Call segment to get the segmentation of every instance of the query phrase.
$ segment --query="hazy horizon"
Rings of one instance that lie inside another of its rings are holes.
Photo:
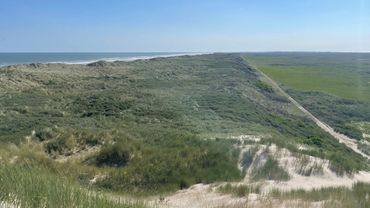
[[[3,30],[0,34],[0,52],[286,52],[370,52],[370,0],[328,0],[324,1],[316,0],[305,2],[289,0],[284,2],[251,0],[247,1],[238,0],[232,1],[221,0],[217,1],[206,0],[201,2],[193,0],[176,2],[167,0],[151,1],[100,1],[71,1],[60,2],[40,0],[31,2],[23,0],[9,1],[0,0],[0,26]]]

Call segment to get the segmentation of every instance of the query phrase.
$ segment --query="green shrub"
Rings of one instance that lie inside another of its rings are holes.
[[[269,85],[262,81],[258,80],[255,84],[255,86],[264,91],[268,93],[272,93],[274,92],[273,88]]]
[[[129,109],[132,105],[132,101],[126,100],[122,100],[115,97],[102,94],[103,95],[93,95],[75,98],[77,99],[72,103],[71,107],[72,107],[75,113],[81,114],[81,117],[90,117],[102,115],[103,116],[112,116],[119,117],[125,110]]]
[[[132,154],[133,150],[132,150],[127,146],[121,142],[117,142],[119,143],[109,144],[102,147],[102,148],[96,157],[96,164],[99,166],[111,166],[120,167],[124,166],[128,163],[130,159],[130,155]]]
[[[55,138],[55,134],[51,128],[44,128],[46,129],[38,130],[35,132],[35,137],[40,141],[45,141],[53,138],[54,136]]]
[[[53,153],[62,154],[66,154],[72,150],[77,144],[76,138],[72,136],[63,136],[61,137],[57,138],[59,139],[52,140],[46,143],[45,146],[47,153],[51,154]]]

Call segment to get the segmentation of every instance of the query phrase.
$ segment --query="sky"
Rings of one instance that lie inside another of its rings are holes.
[[[0,52],[215,52],[248,51],[370,51],[370,0],[144,0],[65,0],[61,1],[47,0],[0,0]]]

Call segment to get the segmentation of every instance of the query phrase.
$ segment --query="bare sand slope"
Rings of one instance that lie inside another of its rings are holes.
[[[286,149],[280,148],[273,144],[268,146],[257,144],[259,149],[256,153],[250,166],[246,171],[246,176],[242,181],[230,183],[234,186],[243,185],[254,185],[259,184],[261,187],[261,192],[258,194],[249,194],[248,197],[236,197],[229,194],[222,194],[216,191],[218,187],[227,183],[209,184],[197,184],[187,189],[179,191],[172,195],[164,197],[162,200],[153,200],[149,203],[155,207],[188,208],[186,207],[203,208],[214,208],[231,207],[235,208],[248,207],[321,207],[324,202],[305,202],[297,200],[288,200],[280,201],[269,196],[269,193],[273,190],[287,191],[300,189],[309,190],[328,187],[346,187],[351,188],[354,183],[359,182],[370,182],[370,173],[362,171],[356,174],[339,176],[329,168],[329,161],[320,158],[304,155],[300,155],[292,153]],[[279,181],[269,180],[257,182],[253,182],[250,178],[253,168],[261,166],[267,160],[262,160],[268,156],[271,156],[278,161],[280,166],[290,175],[289,181]],[[255,146],[252,144],[242,146],[244,151]]]
[[[265,197],[255,194],[251,194],[247,197],[240,198],[229,195],[222,195],[213,191],[211,185],[205,185],[197,184],[186,190],[180,191],[173,195],[168,197],[162,202],[152,203],[153,207],[164,208],[245,208],[249,207],[258,208],[294,208],[298,207],[307,208],[319,208],[323,206],[323,202],[305,202],[298,200],[283,200],[273,199],[269,197]]]

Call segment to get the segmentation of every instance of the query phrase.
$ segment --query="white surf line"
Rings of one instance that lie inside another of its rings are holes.
[[[181,53],[177,54],[166,54],[162,55],[146,56],[138,56],[122,58],[104,58],[93,60],[69,62],[47,62],[45,63],[52,64],[65,64],[70,65],[74,64],[79,65],[86,65],[92,63],[98,62],[99,61],[112,62],[121,61],[126,62],[130,62],[138,60],[148,60],[158,58],[169,58],[173,57],[190,56],[204,55],[209,54],[213,54],[211,53]]]
[[[122,57],[113,57],[107,58],[109,57],[104,58],[100,58],[92,60],[71,61],[62,61],[46,62],[44,63],[51,64],[65,64],[69,65],[74,64],[79,65],[84,65],[97,62],[100,61],[111,62],[120,61],[129,62],[139,60],[146,60],[158,58],[178,57],[179,56],[189,56],[202,55],[207,53],[180,53],[178,54],[166,54],[160,55],[146,56],[142,56]]]
[[[61,61],[41,62],[20,63],[16,64],[0,64],[0,68],[4,67],[21,65],[36,64],[40,63],[41,64],[56,64],[77,65],[86,65],[92,63],[94,63],[100,61],[113,62],[117,61],[130,62],[138,60],[148,60],[158,58],[169,58],[173,57],[190,56],[207,55],[215,53],[213,52],[202,52],[196,53],[189,53],[169,54],[158,55],[148,56],[138,56],[121,58],[117,57],[111,58],[104,58],[82,61],[84,60],[76,61]]]
[[[357,145],[355,141],[347,136],[343,134],[337,132],[330,126],[324,122],[320,120],[311,113],[300,104],[287,93],[273,80],[264,73],[263,72],[259,70],[254,65],[254,68],[258,70],[275,88],[287,98],[299,109],[305,114],[312,120],[316,123],[316,125],[331,135],[341,143],[345,144],[346,146],[350,148],[355,152],[359,154],[368,159],[370,159],[370,156],[364,153],[360,150],[357,147]]]

